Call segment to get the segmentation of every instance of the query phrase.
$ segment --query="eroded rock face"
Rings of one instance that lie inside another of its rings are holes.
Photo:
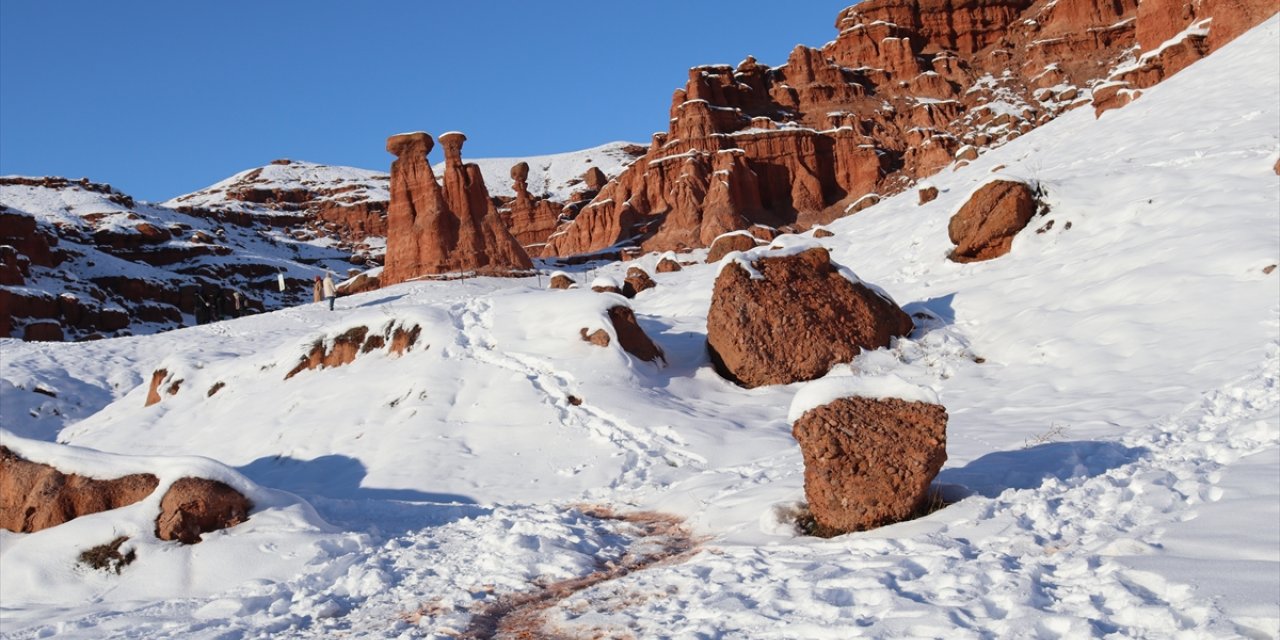
[[[471,271],[500,275],[533,268],[528,255],[506,228],[489,195],[478,166],[462,164],[461,151],[465,136],[455,132],[442,135],[440,140],[445,152],[445,168],[442,185],[438,183],[426,156],[435,144],[427,133],[417,132],[393,136],[387,140],[387,150],[397,157],[391,172],[391,200],[388,212],[388,241],[385,267],[381,277],[383,285],[395,284],[411,278],[427,275]]]
[[[762,278],[754,280],[748,270],[736,262],[725,266],[717,277],[707,321],[707,343],[715,369],[726,378],[750,388],[768,384],[785,384],[824,376],[834,364],[850,361],[863,350],[888,346],[892,337],[906,335],[914,328],[911,319],[897,305],[861,283],[854,283],[840,274],[825,249],[816,246],[795,255],[775,258],[753,252],[748,258]]]
[[[176,540],[186,544],[195,544],[201,541],[201,534],[234,526],[247,520],[252,504],[244,495],[222,482],[200,478],[186,477],[175,481],[161,499],[160,513],[156,521],[156,536],[162,540]]]
[[[1030,186],[1023,182],[996,180],[985,185],[975,192],[951,219],[948,226],[949,237],[956,247],[949,257],[956,262],[972,262],[992,259],[1008,253],[1015,235],[1024,228],[1035,215],[1038,208],[1036,194]]]
[[[719,234],[760,224],[779,228],[791,223],[822,224],[875,203],[867,195],[889,196],[963,157],[974,159],[980,149],[999,146],[1074,108],[1090,103],[1090,87],[1107,79],[1137,90],[1160,80],[1277,11],[1270,0],[1150,0],[1139,5],[1138,0],[987,0],[963,3],[934,0],[867,0],[844,9],[836,19],[837,36],[820,49],[796,46],[784,65],[772,69],[749,57],[738,65],[696,66],[672,98],[669,130],[654,136],[648,153],[603,187],[597,196],[557,230],[542,255],[557,258],[631,244],[651,252],[708,246]],[[1146,51],[1212,14],[1207,30],[1163,51],[1149,64],[1125,72],[1122,64],[1138,43]],[[1113,106],[1135,95],[1111,94]],[[1110,78],[1113,68],[1126,77]]]
[[[410,327],[397,323],[389,323],[379,332],[373,332],[366,326],[353,327],[336,337],[328,344],[323,340],[316,340],[311,348],[285,376],[285,381],[306,370],[340,367],[353,362],[359,355],[386,348],[390,354],[401,355],[415,345],[421,332],[421,327],[416,324]]]
[[[126,506],[140,501],[152,493],[158,485],[157,477],[150,474],[135,474],[113,479],[101,480],[73,474],[64,474],[54,467],[29,461],[21,457],[6,447],[0,446],[0,527],[14,532],[34,532],[58,525],[81,516]]]
[[[946,435],[947,413],[941,405],[890,398],[882,399],[847,397],[808,411],[793,424],[793,435],[799,443],[804,458],[806,495],[812,513],[820,526],[833,533],[866,530],[906,519],[914,515],[927,498],[930,484],[946,461]]]

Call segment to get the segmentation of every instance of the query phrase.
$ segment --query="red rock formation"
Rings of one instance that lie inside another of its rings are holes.
[[[747,257],[762,278],[754,278],[748,270],[736,262],[725,265],[717,278],[707,320],[707,342],[713,365],[722,376],[748,388],[814,379],[825,375],[833,364],[850,361],[863,350],[887,346],[892,337],[906,335],[914,328],[911,319],[897,305],[861,283],[852,282],[839,273],[825,249],[816,246],[795,255],[776,257],[754,252]]]
[[[836,21],[838,36],[822,48],[796,47],[782,67],[770,68],[749,57],[736,67],[720,65],[691,68],[686,84],[673,94],[669,131],[654,135],[649,152],[607,185],[548,240],[543,256],[564,257],[637,245],[649,252],[708,246],[718,235],[758,224],[781,227],[793,222],[824,223],[875,203],[863,196],[892,194],[952,163],[958,153],[971,160],[981,148],[1002,144],[1089,100],[1089,87],[1104,78],[1138,42],[1148,49],[1210,14],[1230,17],[1213,20],[1205,45],[1209,50],[1277,10],[1271,0],[1207,0],[1199,5],[1178,0],[1150,0],[1139,9],[1137,0],[1061,0],[1051,3],[1022,0],[983,0],[961,3],[939,0],[866,0],[842,11]],[[1195,36],[1120,79],[1133,88],[1148,86],[1201,55]],[[1130,99],[1132,93],[1112,93],[1111,100]]]
[[[415,344],[422,328],[417,325],[410,327],[395,323],[390,323],[379,333],[371,332],[368,326],[353,327],[333,339],[331,345],[322,339],[316,339],[311,348],[285,376],[285,381],[306,370],[341,367],[354,361],[358,355],[380,349],[390,343],[389,352],[400,356]]]
[[[528,192],[527,183],[529,168],[528,163],[520,162],[512,167],[511,174],[515,196],[506,206],[504,213],[508,228],[518,243],[528,251],[539,251],[557,227],[562,207],[553,201],[534,197]]]
[[[637,322],[632,310],[628,306],[619,305],[608,308],[608,315],[621,348],[638,359],[650,362],[658,360],[665,360],[663,352],[644,332]],[[583,340],[602,347],[607,347],[611,341],[608,333],[602,329],[588,333],[586,328],[581,328],[580,333]]]
[[[946,435],[947,413],[942,406],[893,398],[879,399],[846,397],[808,411],[793,424],[793,435],[799,443],[804,459],[805,491],[811,511],[820,528],[832,534],[864,530],[907,519],[919,511],[928,496],[929,485],[946,461]]]
[[[159,485],[156,476],[148,474],[133,474],[114,479],[98,479],[72,474],[64,474],[52,466],[31,462],[21,457],[6,447],[0,446],[0,527],[14,532],[34,532],[58,525],[77,517],[133,504],[147,497]]]
[[[933,186],[928,186],[920,189],[918,193],[919,201],[921,205],[926,204],[936,199],[939,194],[938,188]]]
[[[1001,180],[995,180],[981,187],[952,217],[948,226],[949,237],[956,247],[948,257],[955,262],[972,262],[992,259],[1008,253],[1015,235],[1024,228],[1037,212],[1038,202],[1034,192],[1027,183]]]
[[[438,184],[426,156],[435,145],[429,135],[419,132],[394,136],[387,140],[387,150],[398,158],[392,165],[391,200],[388,215],[388,243],[385,267],[381,277],[383,286],[426,275],[471,271],[499,275],[532,268],[528,255],[506,229],[489,196],[478,166],[462,164],[461,149],[466,136],[455,132],[443,134],[440,140],[445,152],[445,168],[442,186]]]
[[[247,520],[252,504],[244,495],[222,482],[200,478],[186,477],[175,481],[161,499],[160,514],[156,520],[156,536],[162,540],[176,540],[185,544],[195,544],[201,542],[201,534],[234,526]]]

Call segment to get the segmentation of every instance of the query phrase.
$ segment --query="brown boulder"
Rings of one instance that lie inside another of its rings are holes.
[[[864,349],[887,347],[893,337],[906,335],[914,328],[910,317],[893,302],[861,282],[853,282],[838,271],[825,248],[815,246],[794,255],[773,256],[756,251],[745,255],[757,277],[737,261],[725,266],[717,277],[707,320],[707,344],[714,367],[724,377],[748,388],[769,384],[783,384],[823,377],[834,364],[850,361]]]
[[[388,242],[382,284],[391,285],[424,275],[471,271],[498,275],[533,268],[528,256],[504,225],[489,195],[478,166],[462,164],[461,151],[465,136],[456,132],[446,133],[439,138],[445,152],[443,185],[439,184],[426,157],[434,145],[432,138],[423,131],[389,137],[386,149],[396,157],[391,170],[391,200],[388,209]]]
[[[661,359],[665,361],[663,352],[647,335],[639,325],[631,309],[623,304],[608,308],[608,316],[621,347],[630,354],[642,360],[650,362]],[[579,330],[583,340],[599,346],[609,346],[611,337],[602,328],[588,334],[586,327]]]
[[[551,275],[549,282],[549,288],[554,289],[569,289],[575,285],[574,279],[562,272],[558,272]]]
[[[194,544],[201,541],[201,534],[234,526],[247,520],[252,505],[246,497],[231,487],[221,482],[202,478],[185,477],[175,481],[161,499],[160,513],[156,521],[156,536],[162,540],[176,540],[186,544]]]
[[[825,228],[817,228],[813,234],[814,238],[825,238],[832,237],[836,234]]]
[[[805,468],[805,491],[811,511],[820,528],[836,533],[864,530],[907,519],[919,510],[928,497],[930,484],[946,460],[946,433],[947,413],[941,405],[890,398],[846,397],[807,411],[794,423],[792,432],[802,451]]]
[[[923,205],[936,199],[939,194],[938,188],[933,186],[929,186],[920,189],[918,192],[919,200],[919,204]]]
[[[63,327],[57,320],[37,320],[28,323],[24,329],[23,339],[27,341],[36,341],[59,342],[64,341]]]
[[[628,268],[624,282],[622,292],[627,298],[634,298],[639,292],[656,287],[656,282],[651,278],[649,274],[639,267],[633,266]]]
[[[608,180],[603,171],[598,168],[593,166],[586,171],[583,176],[583,180],[588,189],[595,191],[599,191],[607,184]]]
[[[1027,183],[1004,180],[996,180],[980,187],[951,219],[948,226],[949,237],[956,247],[948,258],[961,263],[987,260],[1008,254],[1015,235],[1025,227],[1037,211],[1038,201],[1032,188]]]
[[[64,474],[52,466],[31,462],[21,457],[6,447],[0,446],[0,527],[14,532],[34,532],[61,524],[77,517],[130,505],[147,497],[159,485],[156,476],[149,474],[133,474],[114,479],[96,479],[74,474]]]
[[[656,273],[668,273],[681,271],[683,268],[679,262],[669,257],[663,256],[658,262],[655,268]]]
[[[758,245],[757,239],[749,233],[743,232],[734,232],[717,237],[712,244],[707,254],[706,263],[710,264],[718,262],[728,254],[735,251],[749,251]]]

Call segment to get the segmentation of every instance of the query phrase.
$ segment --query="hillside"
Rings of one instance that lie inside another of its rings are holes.
[[[832,370],[827,378],[892,374],[936,393],[949,412],[946,464],[936,484],[955,503],[920,519],[826,540],[797,534],[793,515],[804,500],[802,460],[788,418],[795,397],[812,382],[744,389],[717,376],[706,353],[707,311],[719,265],[695,264],[673,273],[656,273],[657,255],[570,272],[582,288],[549,291],[541,277],[412,282],[340,299],[337,313],[310,304],[168,333],[71,344],[36,344],[0,337],[0,443],[30,458],[91,474],[154,467],[166,481],[196,467],[245,489],[257,503],[248,521],[187,548],[149,537],[154,501],[84,517],[32,535],[0,531],[0,626],[4,637],[487,637],[508,607],[523,629],[559,637],[1276,637],[1280,630],[1280,500],[1280,129],[1280,18],[1274,17],[1115,111],[1077,109],[929,179],[939,197],[922,205],[913,189],[825,226],[831,258],[883,289],[918,320],[915,332]],[[1040,186],[1050,211],[1015,237],[1009,255],[970,265],[949,261],[948,221],[975,190],[999,176]],[[658,285],[630,301],[641,326],[666,352],[666,365],[635,360],[612,342],[602,349],[579,337],[607,325],[606,308],[623,299],[586,288],[599,275],[619,279],[634,264],[655,275]],[[330,349],[363,327],[372,336],[418,327],[412,347],[366,349],[342,368],[299,369],[312,349]],[[118,575],[88,571],[74,561],[79,550],[128,534],[138,559]],[[183,382],[147,406],[153,371]],[[564,596],[522,603],[517,594],[538,592],[564,586]],[[652,514],[651,510],[680,519],[687,532]],[[607,573],[593,585],[573,580]],[[670,561],[635,565],[666,553]]]

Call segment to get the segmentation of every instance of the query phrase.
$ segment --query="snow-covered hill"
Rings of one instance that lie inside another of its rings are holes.
[[[891,373],[936,392],[950,414],[947,464],[937,481],[958,502],[919,520],[825,540],[797,535],[789,517],[804,498],[801,455],[789,432],[788,409],[804,383],[744,390],[717,377],[704,351],[706,315],[717,267],[707,264],[664,275],[632,302],[642,327],[666,350],[666,367],[581,341],[578,329],[601,327],[609,296],[584,290],[552,291],[536,278],[420,282],[344,298],[335,313],[314,305],[157,335],[75,344],[1,342],[0,413],[4,445],[37,460],[62,460],[49,440],[137,456],[211,456],[253,484],[294,494],[261,503],[248,522],[191,547],[142,542],[137,562],[118,576],[93,573],[74,564],[80,549],[141,528],[138,514],[99,513],[35,535],[0,532],[0,627],[5,637],[481,637],[512,594],[535,591],[650,552],[655,530],[608,514],[652,509],[683,517],[701,544],[694,552],[516,611],[555,635],[571,637],[897,638],[1273,637],[1280,631],[1280,309],[1280,80],[1280,19],[1276,17],[1100,120],[1081,108],[932,181],[941,195],[923,206],[910,191],[829,226],[831,255],[923,318],[914,334],[831,372],[830,376]],[[1011,253],[990,263],[948,262],[947,220],[973,191],[998,175],[1036,181],[1052,210],[1016,238]],[[288,374],[304,353],[358,327],[381,332],[393,325],[421,327],[417,345],[400,356],[374,349],[345,367]],[[186,380],[178,393],[144,407],[151,373],[162,367]],[[652,272],[657,255],[574,274],[583,283],[639,265]]]
[[[526,162],[529,166],[527,185],[531,194],[561,202],[569,201],[575,192],[587,190],[582,177],[592,167],[598,168],[608,178],[614,178],[647,150],[647,145],[618,141],[574,152],[519,158],[483,158],[475,159],[464,157],[465,162],[478,164],[490,194],[499,197],[511,197],[515,195],[511,174],[511,167],[520,162]],[[444,167],[442,162],[432,167],[437,175],[442,175]]]

